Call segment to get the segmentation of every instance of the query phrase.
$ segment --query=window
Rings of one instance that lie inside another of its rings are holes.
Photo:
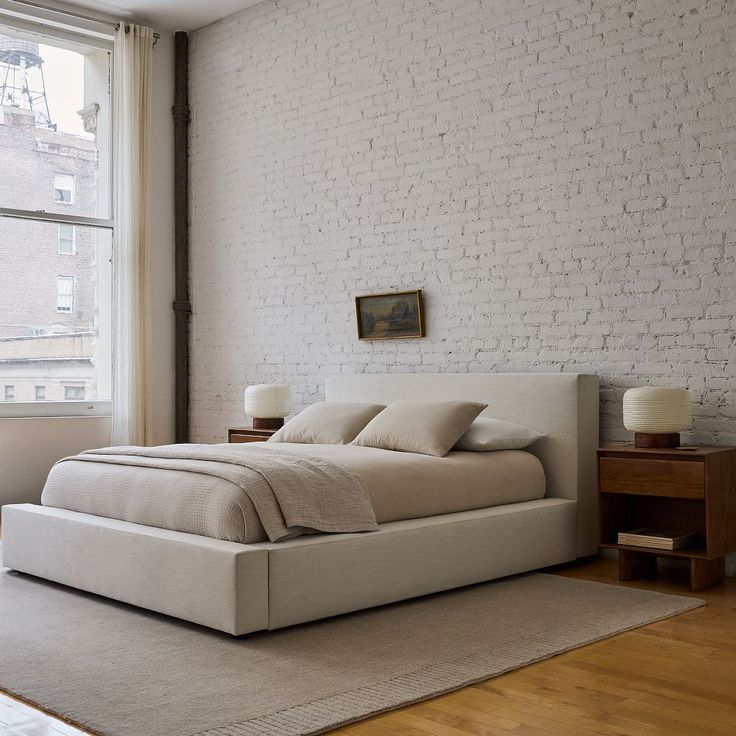
[[[5,385],[4,390],[4,395],[5,399],[3,400],[10,402],[15,400],[15,389],[14,385]]]
[[[72,204],[74,199],[74,184],[75,180],[73,175],[61,174],[54,174],[54,200],[61,203]]]
[[[72,313],[73,307],[74,277],[66,276],[57,276],[57,312]]]
[[[81,27],[70,17],[63,23],[44,23],[30,5],[7,10],[0,0],[0,250],[2,257],[0,276],[0,416],[108,414],[111,391],[112,317],[112,152],[111,58],[113,29],[111,25],[86,23]],[[14,387],[3,395],[2,386]],[[65,406],[64,401],[77,402],[74,406]]]
[[[64,387],[64,397],[66,401],[83,401],[85,398],[85,387],[82,385],[68,385]]]
[[[75,226],[67,223],[59,223],[58,228],[58,254],[73,255],[75,254]]]

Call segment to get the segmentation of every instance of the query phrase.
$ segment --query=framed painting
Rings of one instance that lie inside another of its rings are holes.
[[[425,337],[421,289],[401,292],[358,296],[355,298],[358,336],[360,340],[415,338]]]

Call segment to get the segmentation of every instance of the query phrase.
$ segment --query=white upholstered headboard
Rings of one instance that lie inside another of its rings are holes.
[[[544,433],[546,437],[535,443],[530,449],[543,463],[547,480],[547,496],[576,500],[578,504],[577,553],[579,557],[595,553],[597,549],[597,534],[596,449],[598,445],[598,378],[594,375],[537,373],[446,374],[378,374],[334,375],[326,379],[326,400],[388,403],[401,399],[430,400],[472,400],[486,402],[489,406],[482,414],[527,426]]]

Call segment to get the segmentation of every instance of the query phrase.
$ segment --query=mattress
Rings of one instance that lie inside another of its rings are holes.
[[[545,478],[541,462],[531,453],[520,451],[452,452],[443,458],[349,445],[307,445],[280,443],[277,449],[307,456],[319,456],[340,464],[359,476],[367,490],[379,523],[425,517],[540,499],[545,496]],[[266,534],[253,505],[241,488],[221,478],[163,468],[144,468],[69,460],[54,467],[42,496],[42,504],[84,513],[243,543],[264,542]]]

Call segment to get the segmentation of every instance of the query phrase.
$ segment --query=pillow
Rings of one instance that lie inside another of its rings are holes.
[[[391,404],[373,419],[354,440],[351,444],[437,456],[444,456],[468,429],[474,420],[488,405],[482,403],[458,401],[418,401],[400,400]]]
[[[473,422],[468,430],[459,440],[453,449],[457,450],[478,451],[491,451],[500,450],[523,449],[546,435],[524,426],[492,418],[480,417]]]
[[[312,404],[290,420],[277,432],[269,438],[268,442],[284,442],[306,444],[329,444],[338,445],[350,443],[363,428],[380,412],[384,409],[384,405],[366,403],[332,402],[327,401]]]

